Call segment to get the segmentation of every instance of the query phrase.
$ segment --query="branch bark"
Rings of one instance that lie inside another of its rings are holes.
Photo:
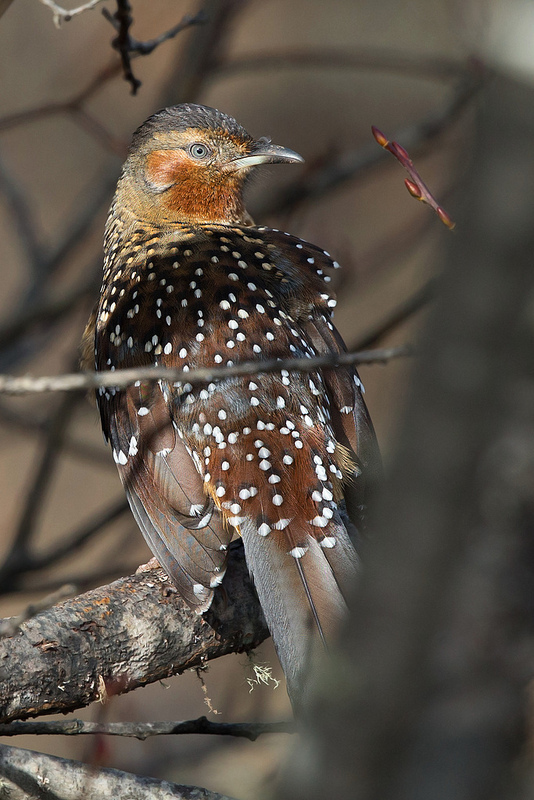
[[[162,570],[147,570],[93,590],[42,613],[23,624],[18,635],[0,641],[0,723],[45,714],[71,711],[91,703],[182,672],[222,655],[252,650],[269,636],[246,566],[241,544],[231,548],[229,568],[211,609],[204,616],[197,616],[186,606]]]
[[[113,769],[96,769],[82,763],[0,744],[0,796],[16,800],[51,800],[79,800],[83,798],[112,798],[116,800],[232,800],[226,796],[197,787],[178,785]]]

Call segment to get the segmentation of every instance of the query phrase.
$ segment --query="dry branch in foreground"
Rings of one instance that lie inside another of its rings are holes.
[[[248,651],[259,645],[269,635],[245,565],[242,546],[231,547],[228,572],[209,612],[203,616],[196,616],[186,605],[161,569],[151,569],[95,589],[43,612],[22,624],[17,635],[0,641],[0,723],[50,713],[67,712],[106,698],[202,665],[214,658],[230,653]]]
[[[232,800],[226,796],[197,787],[183,786],[113,769],[97,769],[82,763],[0,744],[0,797],[7,797],[11,800],[27,800],[31,798],[53,798],[57,800],[79,800],[83,798],[112,798],[116,800]]]

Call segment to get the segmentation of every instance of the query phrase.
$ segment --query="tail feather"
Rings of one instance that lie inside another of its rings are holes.
[[[345,556],[353,548],[342,525],[336,532],[336,544],[330,548],[322,546],[311,535],[306,538],[306,552],[298,558],[288,553],[274,536],[261,537],[251,519],[247,519],[241,527],[247,563],[286,678],[288,693],[294,707],[298,709],[306,698],[314,671],[328,644],[335,636],[340,623],[346,614],[346,605],[340,586],[348,587],[354,580],[356,569],[354,555]],[[342,579],[336,575],[336,569],[343,560]],[[339,556],[334,559],[333,552],[339,547]]]

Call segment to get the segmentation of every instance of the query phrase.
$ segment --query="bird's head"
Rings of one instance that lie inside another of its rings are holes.
[[[191,104],[183,104],[162,110],[152,116],[135,132],[118,190],[122,204],[126,204],[137,217],[156,224],[178,222],[197,224],[210,223],[246,223],[249,219],[244,207],[243,192],[245,181],[253,167],[263,164],[303,162],[302,157],[291,150],[273,144],[266,138],[254,139],[231,117],[212,108]]]

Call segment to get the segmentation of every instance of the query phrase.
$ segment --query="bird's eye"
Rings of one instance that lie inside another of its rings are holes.
[[[208,157],[211,153],[210,149],[205,145],[201,143],[195,143],[189,146],[189,153],[193,158],[198,159],[204,159]]]

